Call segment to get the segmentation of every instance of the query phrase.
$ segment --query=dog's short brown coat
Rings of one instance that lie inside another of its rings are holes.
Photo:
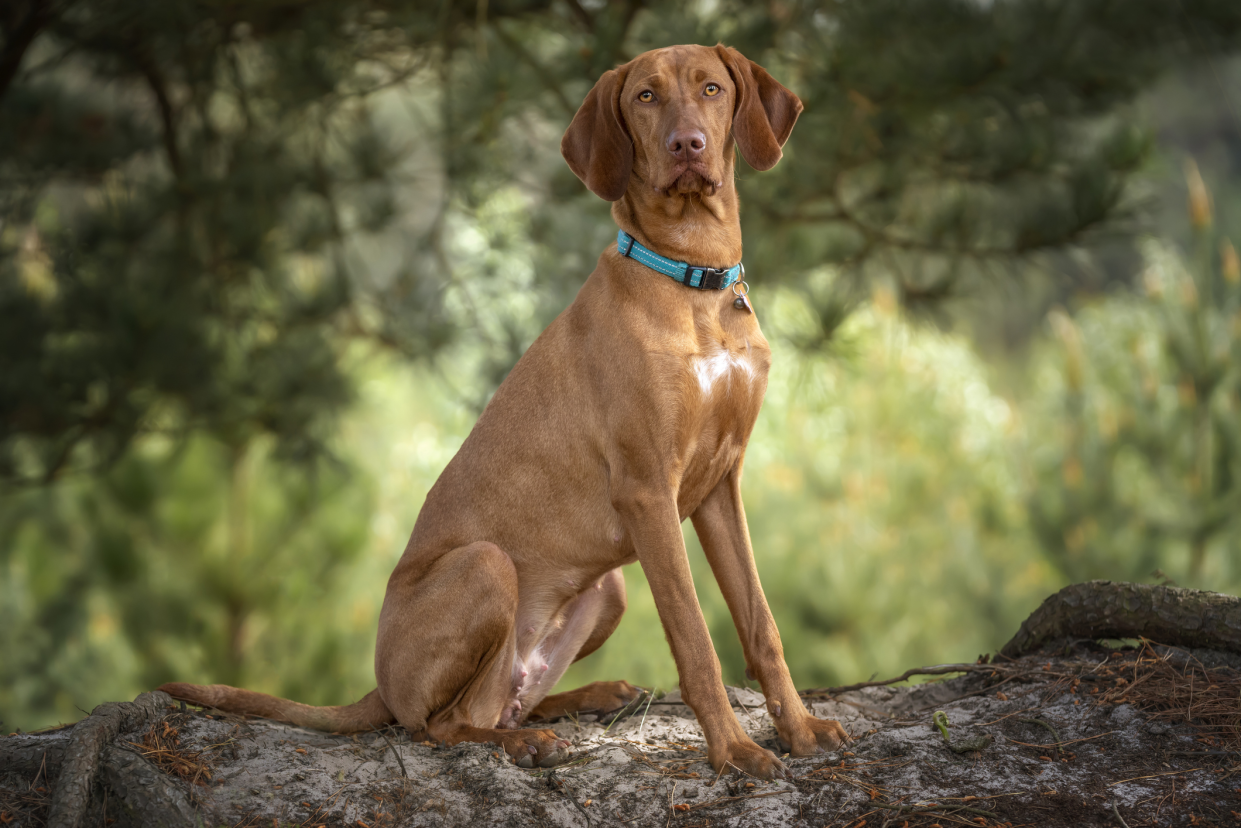
[[[462,447],[432,488],[389,584],[380,617],[376,657],[377,690],[351,706],[316,708],[232,687],[170,684],[161,688],[189,701],[330,730],[356,730],[393,721],[434,740],[496,742],[522,764],[555,764],[568,746],[550,730],[518,729],[523,722],[578,711],[616,709],[639,692],[626,682],[600,682],[549,697],[548,692],[571,662],[593,652],[613,633],[626,606],[621,566],[638,560],[647,576],[679,672],[682,692],[704,729],[711,763],[768,779],[784,770],[778,758],[747,737],[726,699],[718,661],[696,596],[680,526],[690,518],[734,619],[750,673],[760,682],[779,735],[796,757],[834,748],[847,737],[838,723],[811,717],[796,693],[755,566],[739,488],[744,451],[765,391],[771,352],[753,313],[735,306],[733,291],[693,290],[618,253],[614,245],[605,250],[573,303],[536,340],[502,383]],[[726,269],[741,260],[742,250],[734,176],[734,142],[752,168],[767,170],[777,163],[802,106],[797,97],[733,48],[682,46],[650,51],[600,77],[561,141],[566,162],[592,191],[611,202],[618,225],[661,256]]]

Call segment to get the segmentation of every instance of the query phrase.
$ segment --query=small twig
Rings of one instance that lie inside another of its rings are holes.
[[[731,762],[725,762],[726,766],[731,767],[739,773],[745,776],[761,781],[765,781],[756,776],[745,771]]]
[[[409,774],[401,756],[387,736],[384,732],[373,727],[372,729],[382,737],[395,757],[406,779],[409,779]]]
[[[950,812],[962,811],[990,817],[995,817],[995,811],[980,809],[962,805],[944,804],[939,803],[922,806],[910,805],[902,805],[878,802],[870,802],[869,805],[905,813],[917,813],[935,810],[946,810]]]
[[[641,739],[644,728],[645,720],[655,694],[660,689],[656,686],[648,696],[647,704],[642,717],[638,733],[638,738]]]
[[[791,793],[797,792],[795,788],[785,789],[786,790],[774,791],[747,795],[724,797],[715,799],[692,806],[687,810],[691,811],[727,802],[760,798]]]
[[[47,753],[45,750],[42,755],[40,766],[34,778],[29,785],[28,790],[34,790],[40,777],[44,775],[46,770],[46,763]]]
[[[1115,800],[1111,802],[1112,809],[1117,819],[1120,823],[1123,828],[1130,828],[1130,827],[1120,814],[1117,807]]]
[[[560,779],[556,775],[556,768],[552,768],[549,772],[547,778],[550,786],[564,794],[581,813],[586,820],[588,826],[592,823],[589,815],[581,804],[577,801],[575,796],[569,787]]]
[[[1208,750],[1194,751],[1165,751],[1168,755],[1189,756],[1228,756],[1241,755],[1241,751],[1235,750]]]
[[[1064,745],[1069,745],[1092,740],[1116,733],[1120,731],[1110,731],[1108,732],[1089,737],[1051,744],[1027,743],[1012,739],[1008,739],[1008,743],[1024,746],[1041,748],[1045,748],[1051,746],[1060,747]],[[1205,755],[1201,752],[1197,752],[1196,755]]]
[[[1085,737],[1073,740],[1058,743],[1058,745],[1069,745],[1081,742],[1088,741],[1105,736],[1114,734],[1121,731],[1110,731],[1090,737]]]
[[[1145,776],[1131,778],[1114,782],[1108,784],[1109,787],[1121,784],[1127,782],[1160,777],[1171,775],[1175,775],[1205,770],[1207,768],[1195,768],[1182,771],[1173,771]]]
[[[982,723],[980,726],[988,726],[996,724],[999,722],[1032,710],[1038,709],[1038,707],[1036,706],[1017,711],[1003,716],[998,719]]]
[[[898,677],[881,681],[869,681],[844,686],[813,689],[799,692],[801,696],[818,695],[833,695],[870,687],[885,686],[906,681],[912,676],[923,675],[942,675],[952,673],[985,671],[990,672],[996,671],[996,665],[958,664],[945,664],[927,667],[913,668]]]
[[[741,700],[739,696],[736,696],[738,704],[741,708],[746,714],[747,718],[749,718],[751,722],[756,723],[756,721],[750,711],[745,704]]]
[[[1028,723],[1040,726],[1046,729],[1052,734],[1055,741],[1052,745],[1046,745],[1056,747],[1059,752],[1063,754],[1064,750],[1061,746],[1062,743],[1057,730],[1049,723],[1042,719],[1024,718],[1019,718],[1018,722]]]
[[[578,758],[556,765],[556,769],[562,771],[572,768],[584,766],[596,760],[592,757],[583,755]]]
[[[1019,676],[1011,676],[993,685],[975,690],[942,702],[936,703],[942,705],[949,705],[967,698],[988,694],[1000,687],[1016,679]],[[933,704],[919,708],[919,713],[937,705]]]

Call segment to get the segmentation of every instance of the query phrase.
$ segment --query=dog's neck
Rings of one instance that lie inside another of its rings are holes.
[[[612,215],[618,226],[651,250],[663,256],[692,264],[728,269],[742,260],[742,248],[738,200],[730,164],[723,184],[715,194],[705,197],[698,193],[659,192],[636,176],[632,177],[625,195],[612,205]]]

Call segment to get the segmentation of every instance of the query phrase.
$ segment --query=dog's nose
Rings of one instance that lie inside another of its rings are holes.
[[[688,161],[697,159],[702,153],[706,146],[705,136],[700,130],[687,129],[676,130],[669,136],[666,146],[670,153],[682,160]]]

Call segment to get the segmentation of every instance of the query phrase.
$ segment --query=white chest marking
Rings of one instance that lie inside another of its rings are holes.
[[[740,369],[748,382],[754,378],[754,369],[748,356],[740,354],[735,354],[723,349],[719,349],[693,359],[692,363],[695,376],[704,395],[709,395],[716,384],[721,380],[729,381],[734,369]]]

